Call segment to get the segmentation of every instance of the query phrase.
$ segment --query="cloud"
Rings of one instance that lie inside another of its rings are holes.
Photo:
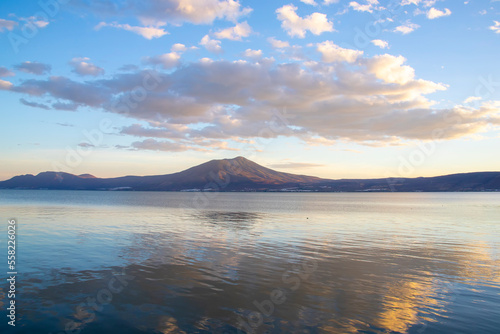
[[[13,76],[16,74],[4,67],[0,66],[0,77],[8,77]]]
[[[203,46],[209,51],[216,54],[219,54],[223,52],[221,45],[221,41],[213,39],[211,39],[209,35],[205,35],[202,39],[199,44]]]
[[[42,75],[47,73],[51,71],[51,67],[50,65],[37,62],[33,62],[27,61],[20,64],[15,65],[14,68],[23,72],[38,75]]]
[[[10,90],[13,85],[11,82],[2,80],[0,78],[0,90]]]
[[[357,11],[366,12],[372,13],[374,9],[378,9],[376,10],[380,9],[374,5],[376,5],[379,4],[377,0],[366,0],[367,2],[366,4],[362,5],[355,1],[351,1],[349,4],[349,8],[350,7]]]
[[[494,25],[493,25],[488,28],[498,34],[500,34],[500,22],[498,21],[494,21]]]
[[[482,100],[482,97],[476,96],[471,96],[464,100],[464,103],[466,104],[473,103],[471,102]]]
[[[174,44],[171,48],[171,51],[174,52],[183,52],[187,50],[187,47],[183,44],[179,43]]]
[[[40,109],[50,110],[50,109],[47,105],[35,102],[28,101],[23,98],[22,97],[19,101],[23,104],[31,107],[42,108]]]
[[[169,53],[163,54],[158,56],[150,57],[146,57],[145,59],[145,63],[155,65],[160,65],[165,69],[173,68],[179,64],[179,61],[181,57],[177,52],[171,52]]]
[[[268,167],[272,168],[283,169],[293,169],[308,168],[321,167],[326,165],[313,163],[293,162],[284,162],[282,163],[276,163],[268,165]]]
[[[309,5],[315,6],[319,5],[313,0],[299,0],[302,2]]]
[[[287,32],[289,36],[294,37],[304,38],[308,30],[315,35],[319,35],[324,32],[329,32],[334,31],[332,22],[328,20],[327,16],[324,14],[316,12],[304,18],[302,18],[296,14],[297,7],[290,4],[277,9],[276,11],[278,19],[282,22],[281,26]]]
[[[149,26],[149,27],[132,26],[128,24],[108,23],[104,22],[100,22],[99,24],[95,26],[94,30],[99,30],[103,27],[111,27],[128,31],[132,32],[150,40],[155,38],[159,38],[169,33],[162,28]]]
[[[18,23],[14,21],[2,19],[0,19],[0,32],[2,32],[5,30],[11,31],[15,28],[14,27],[18,25]]]
[[[333,62],[295,61],[288,63],[214,60],[189,63],[168,72],[154,70],[119,73],[104,79],[95,79],[79,82],[62,77],[50,77],[43,80],[25,80],[17,85],[10,84],[9,91],[19,93],[34,99],[56,99],[62,103],[72,103],[93,109],[118,114],[139,123],[122,129],[119,133],[146,139],[132,144],[131,148],[168,151],[230,149],[224,142],[250,140],[256,138],[295,137],[307,143],[324,143],[329,145],[335,141],[341,140],[370,145],[382,145],[408,139],[430,140],[436,138],[449,139],[475,134],[500,124],[500,103],[485,102],[475,108],[458,105],[448,108],[433,108],[434,102],[426,98],[427,94],[446,89],[445,85],[418,78],[413,68],[406,63],[405,57],[386,54],[373,57],[364,57],[359,50],[352,57],[344,56],[333,44],[326,43],[333,48],[332,58],[349,60]],[[133,99],[136,87],[143,87],[145,82],[158,84],[147,90],[147,97],[138,101]]]
[[[235,0],[125,0],[118,2],[103,2],[79,0],[72,0],[70,4],[80,11],[83,9],[90,11],[100,16],[115,17],[121,16],[122,17],[129,16],[138,18],[143,25],[148,26],[160,27],[169,24],[178,26],[184,23],[201,24],[210,24],[219,19],[235,22],[241,17],[250,13],[252,9],[248,7],[243,8],[239,2]]]
[[[180,143],[171,141],[158,141],[154,139],[145,139],[147,140],[133,142],[131,145],[132,148],[139,150],[151,150],[156,151],[177,152],[181,152],[191,150],[202,151],[202,149]]]
[[[273,48],[277,49],[281,49],[285,48],[290,47],[290,45],[288,41],[284,41],[278,40],[273,37],[269,37],[267,40],[271,45]]]
[[[35,16],[31,16],[31,17],[24,18],[22,17],[18,19],[21,21],[27,22],[25,25],[33,24],[34,25],[38,28],[44,28],[48,26],[49,25],[49,21],[46,21],[45,18],[40,18]]]
[[[375,56],[373,58],[365,60],[366,66],[369,72],[374,74],[377,78],[382,80],[387,83],[395,83],[403,85],[414,79],[415,76],[414,69],[407,65],[403,65],[406,60],[403,56],[395,56],[387,54]]]
[[[80,104],[74,103],[67,103],[57,102],[51,105],[54,110],[74,111],[75,111],[78,109],[79,105]]]
[[[82,76],[98,76],[104,74],[104,69],[97,66],[93,64],[88,62],[90,59],[86,57],[82,57],[84,58],[73,58],[69,63],[73,68],[72,72]]]
[[[263,54],[262,50],[259,49],[259,50],[246,49],[244,53],[243,54],[244,57],[252,59],[259,59],[261,58]]]
[[[397,27],[392,31],[397,32],[404,34],[408,34],[419,28],[420,26],[417,24],[407,21],[407,22]]]
[[[246,21],[244,22],[236,24],[234,27],[227,28],[220,31],[214,33],[214,37],[221,39],[227,39],[237,41],[241,41],[242,37],[247,37],[251,34],[252,30],[248,23]]]
[[[427,12],[426,16],[427,16],[428,19],[435,19],[437,18],[451,15],[451,11],[447,8],[444,9],[444,11],[439,10],[435,8],[430,8]]]
[[[363,55],[363,51],[348,49],[343,48],[336,45],[331,41],[325,41],[317,44],[317,51],[322,54],[322,60],[329,63],[332,62],[344,62],[351,63],[355,62],[357,58]]]
[[[389,47],[389,46],[388,42],[383,40],[377,39],[376,40],[372,40],[371,43],[376,46],[380,47],[381,49],[385,49]]]

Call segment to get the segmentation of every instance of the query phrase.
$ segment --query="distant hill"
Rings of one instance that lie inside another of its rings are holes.
[[[124,190],[147,191],[291,191],[353,192],[360,191],[364,192],[389,191],[407,192],[422,191],[500,191],[500,172],[484,172],[457,174],[435,177],[367,179],[355,179],[333,180],[301,175],[279,172],[262,166],[243,157],[231,159],[213,160],[177,173],[152,176],[128,176],[113,178],[98,178],[89,174],[74,175],[62,172],[43,172],[36,175],[22,175],[0,182],[0,189],[62,189],[71,190]]]

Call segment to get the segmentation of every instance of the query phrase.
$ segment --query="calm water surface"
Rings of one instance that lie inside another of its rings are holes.
[[[0,285],[0,333],[271,333],[500,333],[500,193],[319,193],[186,193],[0,190],[1,245],[0,258],[7,254],[7,218],[18,218],[17,290],[17,325],[15,330],[6,324],[7,283]],[[8,267],[2,259],[0,272],[4,278]]]

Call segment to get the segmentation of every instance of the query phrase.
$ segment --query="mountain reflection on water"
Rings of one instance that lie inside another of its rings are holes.
[[[99,203],[107,193],[92,192],[83,204],[61,204],[60,193],[39,192],[40,196],[55,196],[50,206],[44,199],[21,202],[7,199],[0,208],[3,217],[9,217],[18,210],[20,248],[19,317],[15,333],[233,333],[241,332],[278,333],[495,333],[500,328],[499,219],[498,195],[475,194],[377,194],[285,194],[221,194],[211,207],[199,210],[143,204],[151,194],[136,193],[132,196],[141,196],[141,205]],[[155,194],[168,202],[174,194]]]

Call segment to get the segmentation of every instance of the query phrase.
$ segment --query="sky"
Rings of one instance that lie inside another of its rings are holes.
[[[61,171],[77,174],[89,173],[99,177],[166,174],[179,171],[210,160],[243,156],[267,167],[286,172],[332,178],[418,177],[477,171],[500,171],[500,65],[500,0],[361,0],[357,1],[327,0],[250,1],[246,0],[131,0],[108,1],[76,0],[0,1],[0,138],[1,180],[22,174],[37,174],[43,171]]]

